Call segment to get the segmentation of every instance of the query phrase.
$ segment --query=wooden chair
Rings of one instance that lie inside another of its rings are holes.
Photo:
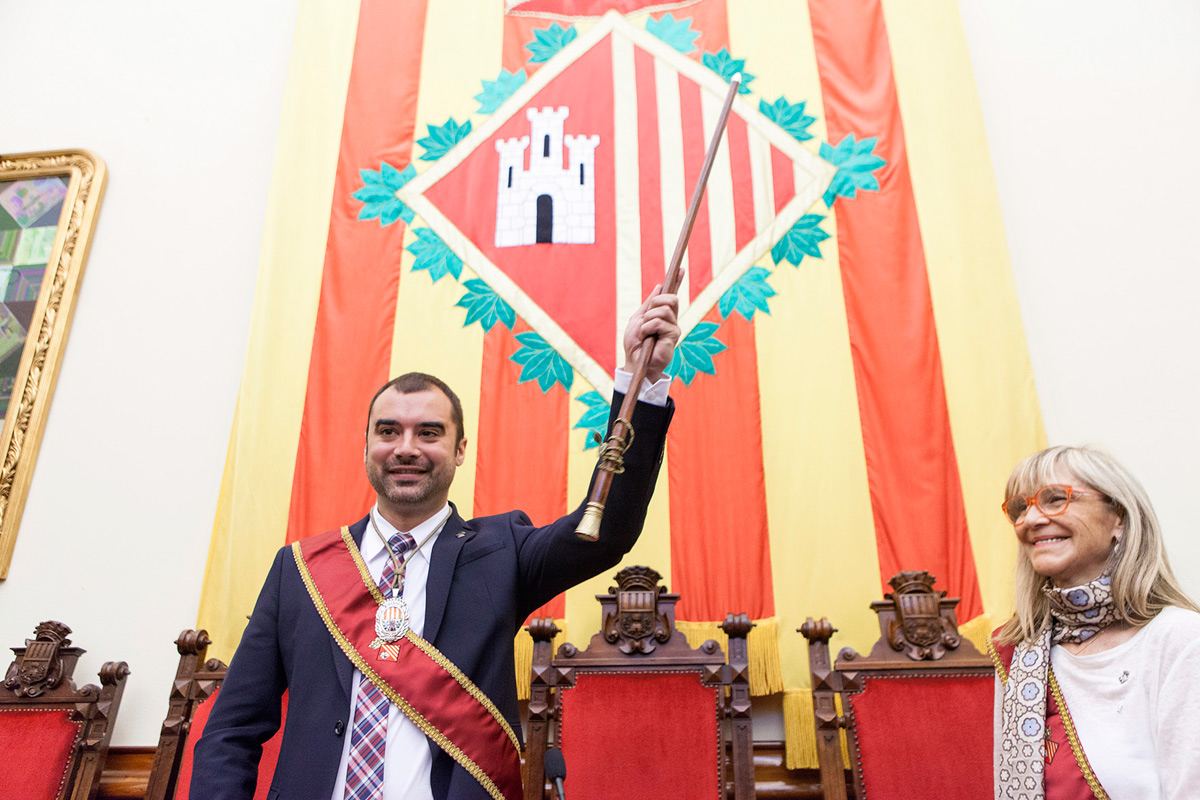
[[[990,658],[960,636],[954,609],[959,600],[933,590],[934,578],[926,572],[900,572],[889,581],[895,591],[870,605],[878,616],[881,635],[867,657],[845,647],[831,666],[828,643],[835,630],[826,618],[815,623],[810,617],[799,631],[807,638],[812,681],[819,764],[825,800],[846,800],[842,733],[845,729],[857,800],[887,800],[920,797],[951,797],[959,800],[992,799],[992,742],[994,673]],[[835,705],[839,697],[843,714]]]
[[[181,658],[171,690],[167,716],[164,721],[144,800],[186,800],[189,794],[194,746],[201,734],[226,673],[227,665],[218,659],[204,660],[211,641],[205,630],[183,630],[175,643]],[[282,722],[280,731],[264,745],[259,768],[259,779],[254,798],[261,800],[267,795],[278,758],[282,735]],[[286,694],[282,713],[286,720]]]
[[[730,780],[735,800],[749,800],[755,796],[746,637],[753,625],[745,615],[728,616],[722,627],[729,637],[729,660],[713,639],[693,649],[675,626],[674,608],[679,596],[658,585],[661,575],[648,567],[629,567],[616,574],[617,586],[597,597],[602,607],[603,626],[584,651],[567,642],[551,657],[551,642],[558,629],[550,618],[533,620],[528,628],[534,640],[526,765],[525,800],[542,800],[545,780],[543,761],[550,740],[562,750],[567,767],[566,790],[572,800],[595,800],[617,797],[652,797],[662,800],[724,800]]]
[[[0,793],[25,800],[80,800],[95,798],[129,670],[125,662],[105,662],[99,673],[101,686],[89,684],[77,689],[72,678],[79,658],[86,650],[71,645],[71,628],[57,621],[46,621],[37,626],[34,638],[25,640],[25,646],[12,648],[15,656],[0,690]]]

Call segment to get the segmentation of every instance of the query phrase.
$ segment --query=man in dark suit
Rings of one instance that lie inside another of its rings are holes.
[[[584,542],[574,535],[583,507],[550,525],[536,528],[522,511],[465,521],[447,499],[454,473],[466,455],[461,405],[451,389],[434,377],[412,372],[384,386],[371,403],[364,456],[368,478],[378,497],[370,514],[343,532],[313,538],[350,551],[373,585],[383,577],[405,604],[411,631],[441,653],[494,703],[493,714],[512,740],[520,731],[513,659],[513,638],[529,614],[564,590],[617,564],[639,536],[658,471],[672,409],[663,372],[679,339],[676,297],[658,294],[633,313],[624,337],[627,365],[645,337],[657,336],[643,385],[632,421],[636,435],[625,455],[625,472],[614,477],[598,542]],[[280,726],[280,696],[288,689],[289,703],[281,750],[269,798],[431,798],[435,799],[497,797],[496,785],[479,777],[418,715],[417,722],[377,695],[381,685],[368,657],[340,637],[349,620],[330,620],[299,549],[284,548],[276,557],[195,753],[191,797],[200,800],[253,797],[261,746]],[[369,719],[372,690],[386,719]],[[399,695],[406,693],[403,676],[392,682]],[[614,419],[623,398],[619,392],[612,403]],[[374,735],[377,752],[364,756]],[[618,370],[617,389],[629,379]]]

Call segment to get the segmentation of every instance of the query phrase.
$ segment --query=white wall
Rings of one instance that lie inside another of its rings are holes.
[[[0,77],[0,153],[84,147],[98,153],[109,166],[109,182],[10,571],[0,588],[0,648],[20,643],[42,619],[59,619],[75,629],[74,641],[89,650],[77,669],[77,683],[94,682],[104,660],[127,660],[132,670],[113,742],[119,745],[156,744],[178,656],[170,644],[183,628],[195,626],[199,593],[244,358],[266,200],[295,15],[294,2],[251,3],[228,0],[203,5],[129,2],[0,3],[0,33],[4,54]]]
[[[156,742],[176,659],[169,643],[194,617],[244,354],[263,217],[296,3],[216,2],[198,10],[173,4],[62,2],[6,4],[0,11],[5,63],[31,66],[0,69],[0,153],[87,146],[107,160],[110,181],[9,578],[0,585],[0,646],[18,643],[41,619],[59,618],[77,629],[76,641],[90,649],[78,672],[86,681],[106,659],[123,658],[134,668],[113,743],[138,746]],[[1189,135],[1200,128],[1200,14],[1192,0],[1158,2],[1137,10],[1125,0],[1055,2],[960,0],[1000,190],[1026,330],[1050,441],[1106,443],[1143,478],[1164,517],[1174,561],[1193,594],[1200,595],[1200,553],[1188,500],[1200,477],[1194,454],[1200,447],[1198,358],[1200,263],[1193,237],[1200,169]],[[11,33],[52,29],[57,60],[32,36]],[[51,88],[72,95],[70,104],[48,94]]]
[[[1161,517],[1172,562],[1193,597],[1200,597],[1200,541],[1193,502],[1200,479],[1200,355],[1200,254],[1195,233],[1200,229],[1200,164],[1194,140],[1200,125],[1200,7],[1194,0],[1154,0],[1142,4],[1115,0],[960,0],[1003,210],[1024,324],[1048,437],[1052,444],[1096,443],[1107,447],[1143,481]]]

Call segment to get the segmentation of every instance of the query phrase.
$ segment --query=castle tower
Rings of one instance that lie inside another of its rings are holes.
[[[573,182],[577,181],[579,186],[588,187],[594,187],[594,164],[595,150],[599,143],[599,136],[565,135],[564,140],[568,150],[568,169],[572,176]]]
[[[524,154],[529,142],[529,136],[494,141],[494,146],[500,156],[499,163],[499,171],[500,189],[510,189],[515,185],[514,181],[524,170]]]
[[[525,151],[529,143],[529,136],[494,141],[494,145],[499,157],[497,196],[497,215],[495,235],[495,243],[496,247],[516,246],[524,243],[525,238],[522,205],[522,199],[525,176]]]
[[[569,201],[563,234],[564,240],[571,243],[593,243],[595,239],[595,151],[599,143],[599,135],[566,135],[564,139],[568,152],[566,197]]]
[[[531,142],[529,171],[535,174],[542,173],[561,172],[563,168],[563,139],[564,121],[569,115],[569,107],[544,107],[540,109],[528,108],[525,114],[531,125]]]

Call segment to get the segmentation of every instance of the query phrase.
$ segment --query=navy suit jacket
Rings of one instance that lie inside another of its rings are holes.
[[[617,564],[640,534],[661,461],[666,432],[673,409],[638,403],[632,420],[637,435],[626,456],[626,472],[614,477],[598,543],[584,542],[573,535],[584,507],[545,527],[535,527],[522,511],[464,521],[455,508],[433,547],[428,578],[424,636],[490,697],[519,736],[521,732],[514,669],[514,638],[530,613],[566,589]],[[315,609],[287,547],[276,556],[195,752],[190,798],[197,800],[251,799],[254,792],[262,744],[280,727],[280,696],[289,689],[288,716],[269,798],[329,800],[350,726],[352,664],[336,645]],[[490,798],[480,784],[430,741],[434,756],[430,782],[435,800]],[[350,526],[355,542],[361,544],[367,518]],[[621,395],[615,396],[612,409],[620,408]]]

